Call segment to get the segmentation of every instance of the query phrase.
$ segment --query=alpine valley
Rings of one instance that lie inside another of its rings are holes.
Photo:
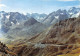
[[[23,14],[18,12],[10,12],[0,11],[0,42],[1,40],[0,45],[0,56],[79,56],[80,54],[80,8],[74,7],[69,8],[71,9],[65,10],[59,9],[50,13],[51,14],[46,14],[42,13],[44,14],[35,13],[29,14],[31,13],[26,13],[26,15]]]

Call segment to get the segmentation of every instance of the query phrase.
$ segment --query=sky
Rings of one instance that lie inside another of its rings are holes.
[[[73,6],[79,7],[80,5],[80,0],[0,0],[0,9],[1,11],[12,12],[16,12],[25,13],[23,14],[28,13],[44,13],[48,14],[59,9],[69,9],[71,7],[75,7]]]

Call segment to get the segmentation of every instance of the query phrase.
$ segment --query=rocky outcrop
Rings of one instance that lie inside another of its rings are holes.
[[[0,42],[0,56],[17,56],[16,53],[13,53],[12,50],[11,50],[4,44]]]
[[[26,39],[19,42],[16,42],[16,45],[14,41],[14,47],[12,47],[13,52],[17,54],[19,55],[17,56],[55,56],[64,54],[73,53],[72,51],[78,49],[76,48],[80,48],[80,29],[79,31],[80,27],[79,24],[80,26],[80,18],[69,18],[71,19],[61,21],[52,26],[43,32],[33,37],[27,41],[26,40]]]
[[[38,37],[35,37],[33,40],[33,41],[31,40],[32,42],[40,42],[44,44],[75,44],[75,43],[80,43],[79,41],[80,40],[80,38],[79,39],[80,35],[79,34],[80,34],[80,31],[79,28],[80,28],[80,18],[77,18],[77,19],[76,18],[71,18],[67,20],[60,21],[59,23],[57,23],[45,31],[45,32],[41,33]],[[39,39],[39,40],[38,40]],[[38,41],[37,41],[38,40]]]
[[[35,56],[36,55],[37,56],[41,55],[39,56],[54,56],[64,54],[70,53],[71,51],[80,47],[79,44],[80,46],[80,29],[79,31],[80,27],[80,18],[69,18],[71,19],[61,21],[58,23],[54,25],[42,33],[32,38],[28,41],[29,45],[33,45],[31,46],[30,46],[27,48],[26,48],[25,52],[27,50],[28,53],[24,53],[29,56],[30,55],[34,54],[35,53],[35,55],[32,55]],[[29,48],[30,47],[32,48]]]

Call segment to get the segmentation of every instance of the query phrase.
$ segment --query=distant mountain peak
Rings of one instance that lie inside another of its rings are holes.
[[[24,24],[25,26],[27,26],[25,25],[30,26],[34,24],[39,22],[32,17],[31,18],[27,20]]]
[[[43,23],[49,25],[47,24],[51,25],[49,24],[54,24],[60,20],[68,19],[69,18],[78,17],[80,13],[80,8],[72,7],[68,10],[66,10],[58,9],[58,10],[51,13],[45,18]]]

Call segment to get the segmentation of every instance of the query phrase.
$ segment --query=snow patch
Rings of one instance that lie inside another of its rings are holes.
[[[11,24],[14,24],[12,21]]]
[[[59,16],[55,16],[56,19],[59,19]]]
[[[10,15],[7,15],[6,18],[9,19]]]
[[[63,13],[59,13],[62,14],[63,16]]]
[[[80,12],[79,12],[76,14],[72,15],[72,19],[74,17],[78,17],[80,14]]]
[[[78,16],[80,15],[80,14],[80,12],[75,15]]]
[[[71,15],[74,13],[71,13],[73,12],[69,13]]]
[[[3,13],[1,13],[1,18],[3,18]]]

